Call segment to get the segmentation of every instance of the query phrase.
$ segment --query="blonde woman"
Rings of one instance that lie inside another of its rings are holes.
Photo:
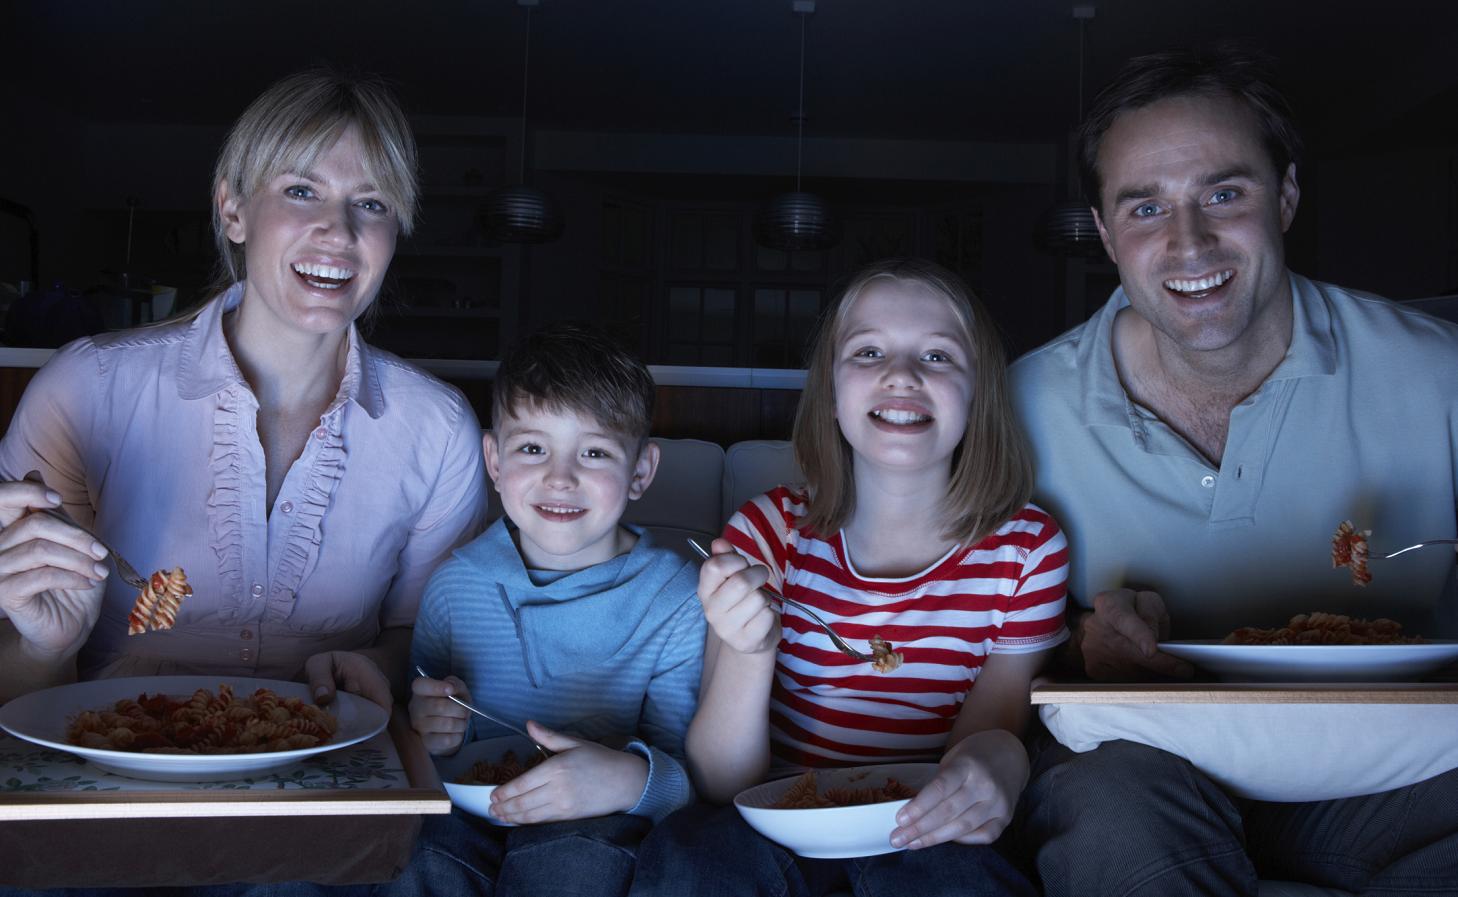
[[[225,673],[308,680],[323,701],[340,685],[389,706],[391,683],[401,683],[412,623],[424,582],[437,563],[481,528],[485,497],[479,425],[460,392],[362,340],[354,323],[375,301],[400,234],[410,233],[417,204],[416,150],[408,124],[390,92],[377,83],[314,70],[285,78],[265,91],[236,122],[220,153],[213,185],[213,226],[231,286],[192,314],[157,326],[82,339],[63,348],[35,375],[0,448],[0,612],[0,699],[81,676]],[[137,594],[108,570],[105,548],[79,529],[34,511],[61,506],[143,571],[183,567],[194,594],[181,603],[173,629],[128,636],[126,618]]]

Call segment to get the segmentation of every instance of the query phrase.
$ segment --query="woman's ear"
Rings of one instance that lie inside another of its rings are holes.
[[[246,242],[246,223],[243,215],[241,200],[233,192],[226,182],[222,181],[217,186],[215,192],[215,202],[225,236],[233,243],[242,244]]]
[[[655,477],[660,458],[660,449],[658,445],[650,440],[645,440],[645,444],[639,453],[628,488],[628,496],[630,500],[637,500],[645,493]]]

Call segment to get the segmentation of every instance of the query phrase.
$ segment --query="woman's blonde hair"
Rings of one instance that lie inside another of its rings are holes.
[[[418,203],[417,149],[409,123],[391,91],[377,77],[351,76],[325,69],[310,69],[287,76],[269,87],[243,112],[228,134],[216,164],[213,182],[212,223],[221,263],[220,278],[224,287],[245,278],[244,249],[227,238],[217,199],[219,188],[226,184],[231,196],[244,202],[269,179],[285,171],[308,171],[351,125],[358,127],[365,173],[395,211],[402,235],[411,234]]]
[[[1021,510],[1030,501],[1033,477],[1030,457],[1020,428],[1016,423],[1007,384],[1005,352],[988,312],[956,274],[924,259],[890,259],[875,263],[857,273],[821,322],[811,353],[805,387],[800,397],[792,437],[794,452],[808,483],[812,499],[801,525],[822,535],[837,532],[848,520],[856,504],[852,452],[836,421],[834,371],[846,320],[855,301],[868,287],[883,282],[917,284],[946,299],[963,328],[967,343],[973,349],[974,389],[965,432],[953,456],[950,486],[941,509],[946,522],[941,535],[968,545],[987,536]]]

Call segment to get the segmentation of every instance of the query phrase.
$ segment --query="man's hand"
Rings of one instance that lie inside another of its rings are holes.
[[[412,681],[408,710],[412,728],[420,735],[427,750],[433,755],[452,754],[460,747],[469,724],[469,711],[446,696],[453,695],[470,704],[472,699],[464,682],[455,676],[447,676],[443,681],[421,676]]]
[[[1118,589],[1099,593],[1094,600],[1094,610],[1080,618],[1077,636],[1086,674],[1094,680],[1125,681],[1151,678],[1151,674],[1167,677],[1189,678],[1194,670],[1189,663],[1159,651],[1157,645],[1169,633],[1169,617],[1161,597],[1155,592]]]
[[[88,533],[33,509],[61,507],[61,498],[32,472],[24,481],[0,483],[0,616],[8,617],[19,637],[19,649],[33,661],[50,665],[74,656],[89,636],[99,617],[104,587],[109,568],[102,562],[107,556],[106,549]]]
[[[778,616],[771,607],[767,596],[759,588],[768,580],[768,569],[761,565],[752,564],[736,552],[728,541],[722,538],[714,540],[711,546],[713,556],[700,566],[698,592],[708,624],[727,647],[742,654],[752,654],[776,650],[781,636]]]
[[[988,730],[971,735],[959,742],[943,756],[937,774],[897,815],[898,826],[891,834],[892,846],[918,849],[950,841],[966,844],[990,844],[999,837],[1011,820],[1020,794],[1029,774],[1029,764],[1025,749],[1017,737],[1004,730]]]
[[[304,671],[316,704],[323,705],[333,702],[337,684],[347,691],[361,696],[383,707],[388,713],[393,710],[394,703],[388,680],[377,664],[369,658],[353,651],[330,651],[313,655],[306,661]]]
[[[638,803],[647,781],[648,763],[640,756],[562,734],[529,720],[526,729],[537,742],[555,753],[551,758],[495,789],[491,796],[491,815],[505,822],[527,824],[587,818],[627,811]]]

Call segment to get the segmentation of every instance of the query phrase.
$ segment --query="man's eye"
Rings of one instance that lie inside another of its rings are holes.
[[[1154,216],[1159,213],[1159,208],[1157,204],[1153,203],[1145,203],[1136,207],[1133,211],[1133,215],[1138,218],[1145,218]]]
[[[1223,189],[1215,192],[1210,198],[1210,204],[1222,204],[1230,202],[1238,197],[1238,192],[1232,189]]]

